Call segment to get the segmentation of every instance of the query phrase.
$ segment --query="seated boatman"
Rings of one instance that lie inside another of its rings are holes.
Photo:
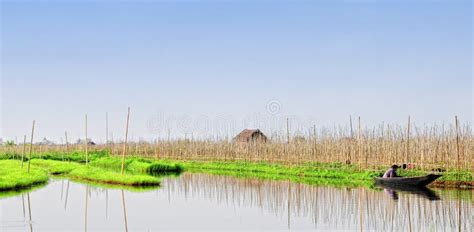
[[[388,178],[397,177],[396,171],[399,167],[396,165],[392,165],[390,169],[389,169],[384,173],[383,178]]]

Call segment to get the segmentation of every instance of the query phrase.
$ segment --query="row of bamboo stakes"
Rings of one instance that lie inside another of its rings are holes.
[[[95,146],[89,145],[87,122],[87,113],[85,117],[85,137],[83,145],[75,144],[69,144],[67,131],[65,134],[66,144],[49,146],[33,145],[34,125],[34,119],[31,134],[31,139],[29,145],[29,159],[36,147],[35,153],[60,152],[67,155],[72,151],[81,151],[85,152],[86,165],[89,161],[89,152],[106,149],[114,155],[121,153],[122,162],[121,173],[124,174],[124,163],[126,156],[141,156],[159,159],[196,160],[209,161],[241,161],[282,163],[288,165],[299,165],[310,162],[334,162],[358,164],[360,168],[366,169],[405,163],[414,163],[420,168],[425,169],[440,168],[452,170],[470,170],[474,172],[474,139],[470,125],[465,125],[462,129],[456,115],[454,124],[447,129],[438,127],[412,128],[410,116],[405,130],[399,126],[383,125],[372,130],[362,129],[360,116],[358,122],[357,136],[354,136],[352,117],[350,117],[350,134],[343,130],[330,130],[322,127],[318,133],[315,125],[312,133],[305,137],[301,136],[290,136],[289,118],[287,120],[285,140],[279,135],[272,135],[269,142],[235,143],[226,138],[218,138],[214,140],[171,140],[169,134],[167,140],[160,139],[150,142],[139,141],[129,143],[128,138],[128,132],[130,116],[130,107],[128,107],[124,140],[116,142],[109,141],[108,114],[106,112],[106,143]],[[11,152],[15,153],[18,146],[6,148],[2,147],[3,153]],[[25,152],[26,140],[26,135],[23,144],[22,161]],[[413,128],[416,132],[415,136],[411,136]],[[31,167],[28,161],[28,172]]]

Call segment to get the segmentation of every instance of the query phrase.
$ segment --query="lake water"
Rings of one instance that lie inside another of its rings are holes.
[[[161,188],[140,192],[91,186],[62,179],[51,180],[48,185],[28,193],[1,199],[0,231],[161,231],[165,230],[210,231],[231,230],[235,231],[262,230],[282,231],[297,230],[345,231],[349,230],[400,231],[473,231],[473,190],[438,190],[413,193],[379,189],[321,187],[287,182],[250,179],[242,179],[231,177],[186,173],[178,177],[164,178]]]

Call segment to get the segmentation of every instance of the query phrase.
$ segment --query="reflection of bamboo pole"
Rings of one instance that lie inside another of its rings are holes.
[[[126,124],[126,128],[125,139],[123,147],[122,157],[121,174],[124,175],[125,156],[128,136],[129,117],[130,113],[130,107],[128,107],[127,119]]]
[[[85,232],[87,232],[87,219],[88,203],[88,190],[89,186],[87,184],[86,188],[86,192],[85,207],[85,219],[84,224],[85,222],[84,226],[85,224]]]
[[[360,222],[359,222],[360,224],[360,231],[363,231],[363,216],[362,199],[361,195],[363,190],[364,189],[359,189],[358,199],[359,203],[359,214],[360,218],[359,216]],[[359,123],[360,121],[360,116],[359,118]]]
[[[457,195],[458,201],[457,200],[458,216],[458,232],[461,232],[462,231],[462,227],[461,220],[462,219],[461,214],[461,199],[460,192],[458,189],[457,193],[458,197]]]
[[[291,220],[290,222],[291,214],[291,204],[290,206],[291,200],[291,183],[288,179],[288,206],[287,204],[288,210],[288,229],[290,229],[290,224]]]
[[[66,191],[65,201],[64,208],[66,211],[68,198],[69,182],[70,183],[68,179],[68,181]]]
[[[60,182],[62,183],[61,186],[61,201],[63,198],[63,194],[64,190],[63,192],[64,188],[64,179]]]
[[[104,190],[106,191],[106,219],[108,219],[108,189]]]
[[[290,202],[291,198],[291,183],[292,182],[288,181],[288,193],[287,210],[288,217],[287,220],[287,225],[289,230],[290,228],[290,223],[291,211],[290,207],[291,208]]]
[[[29,153],[28,166],[27,171],[29,174],[30,170],[30,162],[32,154],[33,146],[33,139],[35,124],[35,120],[33,120],[31,135],[30,146]]]
[[[24,220],[25,218],[25,205],[24,198],[24,194],[20,195],[22,196],[22,203],[23,215]]]
[[[21,160],[21,168],[23,168],[24,158],[24,157],[26,150],[26,135],[24,135],[23,146]]]
[[[408,217],[408,221],[409,231],[411,232],[412,230],[411,214],[410,205],[410,197],[411,196],[407,195],[407,201]]]
[[[27,196],[28,205],[29,215],[29,222],[30,232],[34,231],[33,230],[32,223],[32,219],[31,206],[30,195],[28,191]]]
[[[121,191],[122,201],[122,203],[124,215],[125,231],[128,232],[128,226],[127,219],[126,208],[124,194],[123,188]]]

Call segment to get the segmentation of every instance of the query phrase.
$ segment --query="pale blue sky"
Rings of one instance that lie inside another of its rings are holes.
[[[66,129],[73,139],[83,135],[84,113],[89,115],[89,133],[95,140],[105,140],[105,112],[109,112],[110,130],[115,139],[122,139],[127,105],[132,108],[130,133],[134,138],[163,136],[170,129],[173,137],[192,133],[196,136],[231,135],[246,127],[258,127],[269,133],[284,130],[284,117],[292,117],[292,130],[304,131],[313,124],[329,127],[348,124],[349,115],[362,117],[363,124],[369,126],[381,123],[404,123],[409,114],[418,125],[453,121],[454,115],[459,115],[461,121],[472,123],[473,96],[472,69],[472,1],[210,1],[121,1],[45,1],[38,3],[27,1],[1,1],[1,137],[19,139],[29,132],[32,119],[37,121],[37,138],[47,137],[58,141]],[[268,104],[278,105],[276,110],[269,109]]]

